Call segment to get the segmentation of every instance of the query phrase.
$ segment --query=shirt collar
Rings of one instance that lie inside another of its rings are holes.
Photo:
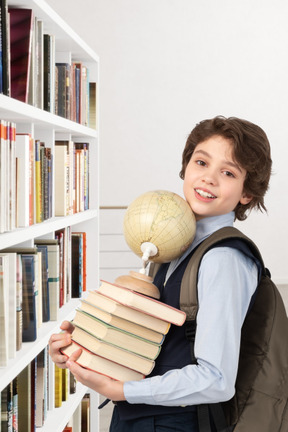
[[[193,241],[186,251],[184,252],[182,256],[172,261],[169,266],[166,277],[166,281],[179,264],[184,260],[193,249],[197,246],[206,238],[214,232],[223,227],[228,226],[233,226],[235,215],[233,211],[226,214],[222,215],[204,218],[196,222],[196,233]]]

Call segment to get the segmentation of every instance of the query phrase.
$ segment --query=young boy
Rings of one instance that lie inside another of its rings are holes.
[[[137,382],[118,382],[85,369],[75,363],[81,350],[73,354],[68,361],[58,350],[70,342],[71,324],[64,322],[62,328],[67,332],[51,336],[50,342],[50,355],[59,367],[68,367],[80,382],[116,402],[110,428],[110,432],[140,432],[181,431],[198,432],[197,405],[229,400],[233,396],[238,363],[241,329],[252,296],[257,286],[258,276],[257,263],[238,249],[222,246],[213,249],[206,253],[201,263],[198,282],[199,311],[197,317],[197,328],[194,348],[197,364],[191,364],[190,346],[185,336],[185,325],[181,327],[171,326],[151,376]],[[271,170],[270,146],[266,135],[261,128],[247,121],[235,118],[218,117],[198,123],[188,137],[184,151],[180,176],[184,181],[183,187],[184,195],[196,217],[197,227],[195,239],[183,256],[173,262],[161,266],[154,280],[161,293],[160,300],[175,307],[179,307],[180,283],[186,266],[196,247],[213,232],[225,226],[232,226],[235,219],[244,220],[252,207],[265,211],[264,196],[268,188]]]

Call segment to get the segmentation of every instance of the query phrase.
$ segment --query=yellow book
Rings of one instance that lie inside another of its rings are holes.
[[[61,407],[62,405],[62,369],[55,365],[55,407]]]
[[[40,150],[40,142],[39,140],[35,140],[35,187],[36,215],[36,223],[40,223],[43,222],[42,201],[42,190],[41,171]]]

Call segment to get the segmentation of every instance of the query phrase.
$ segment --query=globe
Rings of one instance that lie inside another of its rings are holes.
[[[169,262],[174,259],[182,255],[194,239],[196,228],[196,222],[195,217],[188,203],[181,197],[175,193],[163,190],[155,190],[144,193],[134,200],[128,207],[124,216],[123,230],[125,239],[130,249],[144,261],[151,261],[161,263]]]

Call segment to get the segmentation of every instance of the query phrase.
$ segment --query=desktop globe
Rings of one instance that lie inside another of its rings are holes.
[[[139,272],[130,271],[128,275],[123,275],[116,278],[115,282],[125,287],[157,299],[161,298],[158,288],[153,284],[153,280],[150,276],[146,275],[146,266],[149,261],[160,263],[169,262],[174,259],[181,256],[194,239],[196,228],[196,222],[195,217],[190,207],[186,201],[175,193],[163,190],[156,190],[142,194],[131,203],[128,207],[124,217],[123,230],[125,239],[130,249],[138,256],[142,258],[143,265]]]
[[[123,229],[125,239],[130,249],[145,261],[151,261],[161,263],[169,262],[174,259],[182,255],[194,239],[196,228],[196,222],[195,217],[189,205],[185,200],[175,193],[163,190],[156,190],[142,194],[129,205],[125,214]]]

